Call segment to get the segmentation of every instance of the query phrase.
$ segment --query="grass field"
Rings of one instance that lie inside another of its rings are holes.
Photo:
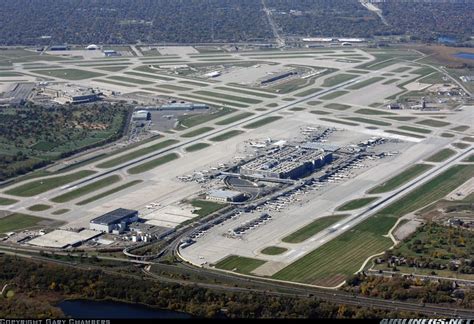
[[[324,106],[324,108],[327,108],[337,110],[343,111],[349,109],[351,106],[343,104],[336,103],[332,103]]]
[[[410,126],[401,126],[397,128],[399,129],[414,132],[418,133],[427,134],[431,133],[432,131],[428,129],[426,129]]]
[[[465,141],[470,142],[474,142],[474,137],[463,137],[462,140]]]
[[[266,117],[262,119],[256,121],[252,123],[248,124],[244,126],[243,127],[247,129],[254,129],[265,125],[280,119],[284,117],[276,116],[269,116],[271,117]]]
[[[375,253],[384,251],[392,245],[391,240],[380,235],[380,230],[387,221],[383,220],[379,217],[372,217],[357,226],[309,253],[273,275],[272,278],[326,286],[335,286],[357,271],[365,260],[370,256]]]
[[[57,215],[61,215],[70,211],[70,209],[59,209],[55,211],[50,214]]]
[[[44,211],[50,209],[51,207],[50,205],[40,204],[35,204],[37,205],[33,205],[27,208],[28,210],[36,212]]]
[[[137,174],[145,172],[150,170],[161,165],[169,162],[178,158],[179,158],[179,155],[175,153],[171,153],[166,155],[165,155],[156,159],[151,160],[151,161],[140,164],[127,170],[128,174]]]
[[[18,202],[18,200],[8,198],[0,197],[0,206],[10,205],[14,204]]]
[[[384,117],[384,118],[400,121],[408,121],[416,119],[416,117],[406,116],[397,116],[393,117]]]
[[[5,217],[0,218],[0,233],[8,233],[8,232],[20,230],[37,226],[40,222],[46,220],[39,217],[18,213],[14,213]]]
[[[275,98],[278,96],[269,93],[265,93],[261,92],[251,91],[239,88],[223,87],[215,87],[215,89],[221,90],[238,93],[241,94],[250,95],[258,97],[267,98]]]
[[[474,154],[471,154],[471,155],[463,160],[463,162],[474,162]]]
[[[266,261],[262,260],[244,257],[233,255],[231,255],[215,264],[215,268],[246,274],[250,274],[254,270],[265,263]]]
[[[377,120],[370,119],[359,117],[347,117],[344,119],[352,120],[350,121],[355,121],[363,123],[375,125],[380,126],[390,126],[391,124],[389,123]]]
[[[110,80],[104,79],[94,79],[93,81],[109,84],[117,85],[127,87],[137,87],[137,85],[123,83]]]
[[[72,182],[86,177],[96,173],[95,171],[83,170],[67,175],[48,178],[40,180],[33,181],[13,188],[4,192],[8,193],[7,194],[24,197],[29,197],[37,195],[55,188],[63,186]]]
[[[210,138],[209,140],[212,141],[217,142],[224,141],[228,139],[241,134],[245,132],[244,131],[238,130],[232,130],[227,132],[226,132],[215,137]]]
[[[450,138],[455,137],[455,135],[451,133],[443,133],[439,136],[446,138]]]
[[[178,117],[179,124],[177,128],[179,130],[196,126],[211,120],[216,119],[231,113],[235,111],[233,108],[223,107],[211,113],[201,114],[182,115]]]
[[[347,89],[353,90],[357,90],[370,85],[379,81],[384,80],[384,78],[382,77],[373,77],[371,78],[370,78],[361,82],[355,83],[347,87]]]
[[[455,147],[459,149],[465,149],[471,146],[470,145],[470,144],[458,142],[456,143],[451,144]]]
[[[453,128],[451,128],[451,130],[456,131],[463,132],[469,129],[470,127],[466,125],[459,125],[461,126],[457,126]]]
[[[182,80],[184,81],[178,81],[179,83],[186,84],[190,85],[203,87],[208,86],[208,84],[200,82],[190,81]]]
[[[415,211],[440,199],[461,185],[474,175],[474,165],[456,165],[411,192],[353,228],[296,261],[275,274],[273,278],[277,279],[330,286],[336,285],[358,270],[368,257],[386,250],[393,244],[391,240],[383,236],[392,228],[398,218],[408,213]]]
[[[194,214],[198,215],[198,218],[204,217],[213,213],[227,206],[226,204],[223,204],[210,201],[204,200],[195,199],[190,202],[193,207],[195,208],[193,211]]]
[[[369,194],[375,194],[388,192],[398,188],[404,184],[415,178],[433,167],[431,165],[421,164],[417,164],[412,166],[395,176],[386,181],[380,185],[368,191]]]
[[[296,107],[288,109],[291,111],[295,111],[296,112],[305,110],[307,108],[299,107]]]
[[[59,69],[55,70],[35,70],[34,73],[44,75],[46,76],[59,78],[69,80],[80,80],[98,77],[103,75],[105,74],[76,69]]]
[[[380,197],[367,197],[365,198],[355,199],[345,203],[337,208],[336,210],[339,211],[346,211],[358,209],[366,206],[372,202],[373,201],[379,198]]]
[[[201,91],[196,91],[193,93],[200,95],[206,96],[214,98],[220,98],[225,100],[229,100],[251,104],[257,104],[262,102],[261,100],[249,98],[250,97],[242,97],[231,95],[215,92],[207,91],[199,90]]]
[[[420,138],[425,138],[425,136],[418,135],[416,134],[410,133],[394,130],[385,130],[385,132],[395,134],[409,137]]]
[[[158,80],[163,81],[170,81],[174,79],[170,78],[154,74],[148,74],[136,72],[124,72],[125,74],[135,76]]]
[[[262,254],[273,255],[278,255],[283,253],[287,251],[288,249],[280,247],[274,246],[271,246],[267,247],[262,250],[261,251]]]
[[[340,215],[335,215],[319,218],[307,225],[287,236],[282,239],[283,242],[290,243],[300,243],[308,239],[323,230],[339,221],[347,216],[345,213]]]
[[[152,84],[153,82],[140,79],[132,78],[121,76],[108,76],[107,79],[110,79],[124,82],[133,83],[131,84],[145,85]]]
[[[330,112],[318,110],[314,110],[309,112],[316,115],[329,115],[332,113]]]
[[[206,97],[202,96],[194,95],[186,93],[184,93],[177,95],[180,97],[195,99],[200,101],[204,103],[207,103],[211,105],[224,105],[241,108],[247,108],[250,107],[246,104],[238,103],[236,102],[226,101],[219,98]]]
[[[214,129],[215,128],[209,127],[204,127],[182,134],[181,137],[188,138],[197,136],[205,133],[210,131]]]
[[[312,106],[316,106],[322,103],[323,102],[316,100],[312,100],[314,101],[310,101],[306,103],[307,105]]]
[[[322,96],[323,97],[319,97],[319,99],[328,100],[334,99],[338,97],[346,94],[350,92],[348,91],[339,90]]]
[[[355,112],[360,114],[369,115],[396,115],[394,114],[386,111],[371,109],[367,109],[363,108],[356,111]]]
[[[455,151],[447,148],[441,150],[429,157],[425,159],[425,161],[432,162],[440,162],[444,161],[449,158],[455,155],[456,153]]]
[[[112,175],[91,183],[79,188],[58,196],[51,199],[51,201],[58,203],[62,203],[67,202],[82,196],[111,185],[121,180],[120,176],[116,175]]]
[[[243,112],[245,113],[240,113],[230,117],[222,120],[215,123],[217,125],[227,125],[249,117],[254,115],[253,113],[247,112]]]
[[[187,152],[194,152],[205,148],[210,146],[212,144],[204,143],[199,143],[186,147],[185,150]]]
[[[85,205],[91,202],[98,200],[115,193],[135,185],[140,183],[144,181],[141,180],[135,180],[126,183],[122,185],[116,187],[112,189],[96,195],[81,201],[76,204],[77,205]]]
[[[350,126],[357,126],[360,124],[345,121],[336,119],[324,118],[325,117],[321,118],[320,119],[320,120],[335,123],[337,123]]]
[[[359,77],[359,75],[341,73],[327,78],[324,81],[322,85],[324,87],[332,87],[342,83],[348,81],[357,77]]]
[[[450,125],[450,123],[437,120],[431,119],[425,119],[427,120],[422,120],[415,123],[419,124],[434,127],[442,127]]]
[[[165,148],[174,144],[180,142],[176,140],[166,140],[155,144],[135,151],[119,156],[115,158],[96,165],[96,167],[101,168],[109,168],[114,167],[127,162],[145,155],[159,150]]]
[[[305,90],[298,93],[294,94],[294,96],[299,97],[309,96],[310,95],[318,92],[322,90],[321,88],[311,88],[306,90]]]
[[[179,86],[168,84],[160,84],[155,86],[156,88],[161,89],[177,91],[191,91],[192,89],[190,88]]]

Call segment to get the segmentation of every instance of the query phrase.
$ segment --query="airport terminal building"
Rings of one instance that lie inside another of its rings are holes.
[[[291,146],[286,146],[269,154],[258,158],[240,167],[240,175],[255,176],[264,178],[297,179],[302,177],[318,169],[324,165],[332,161],[332,153],[319,149],[314,149]]]
[[[116,232],[120,233],[124,231],[130,223],[136,222],[138,219],[138,211],[120,208],[93,219],[90,222],[90,229],[98,231],[107,233]]]

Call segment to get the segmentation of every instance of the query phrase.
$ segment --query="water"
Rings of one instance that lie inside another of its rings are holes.
[[[462,53],[458,53],[454,55],[454,56],[458,58],[474,60],[474,53],[468,53],[460,52]]]
[[[452,37],[446,36],[440,36],[442,37],[438,37],[438,42],[441,43],[455,43],[456,41],[456,39]]]
[[[101,318],[106,319],[122,318],[129,319],[142,318],[153,319],[166,319],[191,318],[190,314],[157,309],[137,304],[133,304],[111,301],[70,300],[66,300],[58,304],[58,307],[62,310],[65,315],[73,318],[82,319],[92,318],[99,319]]]

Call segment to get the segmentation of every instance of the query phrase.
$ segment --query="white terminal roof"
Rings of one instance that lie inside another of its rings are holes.
[[[103,233],[91,230],[84,229],[80,232],[76,232],[64,230],[55,230],[47,234],[40,236],[29,241],[28,244],[43,247],[59,248],[63,248],[68,246],[77,244],[91,239],[102,234]]]
[[[226,190],[210,190],[208,193],[209,196],[223,198],[231,198],[236,197],[241,195],[242,193],[238,191]]]

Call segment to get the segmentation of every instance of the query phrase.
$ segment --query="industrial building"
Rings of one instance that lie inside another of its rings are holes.
[[[75,104],[91,102],[95,101],[100,100],[100,93],[95,90],[91,88],[84,88],[61,84],[55,84],[51,85],[48,85],[41,89],[41,93],[50,97],[56,102],[63,104]]]
[[[102,232],[111,233],[121,233],[127,228],[128,224],[138,221],[138,211],[120,208],[93,219],[90,222],[90,229]]]
[[[296,179],[300,178],[316,170],[326,164],[332,162],[332,153],[306,145],[305,147],[297,146],[289,146],[277,147],[267,152],[267,154],[257,158],[247,163],[240,167],[240,175],[255,176],[265,178]]]
[[[237,191],[227,190],[212,190],[207,193],[206,199],[211,201],[223,203],[232,202],[238,202],[244,200],[245,197],[243,193]]]
[[[50,51],[66,51],[70,49],[70,47],[66,45],[54,45],[49,48]]]
[[[104,50],[103,52],[104,56],[109,57],[121,56],[121,54],[114,50]]]
[[[98,236],[102,235],[102,233],[95,231],[85,229],[81,231],[55,230],[46,234],[37,237],[29,241],[28,244],[34,246],[54,248],[64,248],[73,247],[77,246]]]
[[[132,115],[132,120],[136,121],[140,121],[151,120],[151,114],[149,111],[145,110],[137,110],[139,111],[134,111]]]

